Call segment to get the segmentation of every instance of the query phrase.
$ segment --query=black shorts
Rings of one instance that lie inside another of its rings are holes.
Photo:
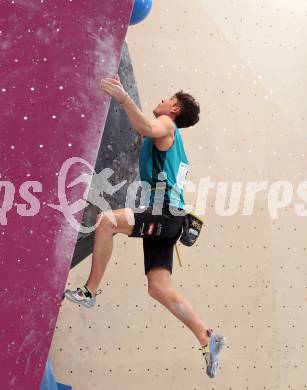
[[[184,218],[184,209],[178,209],[181,213],[181,215],[173,215],[167,206],[164,206],[162,210],[162,215],[158,215],[152,214],[153,207],[151,206],[141,212],[134,212],[135,224],[132,233],[129,237],[138,237],[143,238],[144,261],[145,271],[146,275],[150,269],[159,266],[166,268],[172,273],[173,259],[173,248],[176,242],[181,235]]]

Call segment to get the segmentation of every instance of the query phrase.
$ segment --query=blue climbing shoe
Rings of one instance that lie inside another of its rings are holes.
[[[75,303],[84,307],[89,308],[93,307],[96,303],[96,299],[95,297],[101,293],[100,289],[93,297],[93,295],[89,289],[85,286],[81,287],[79,287],[75,290],[71,290],[67,289],[64,294],[67,299],[71,302]]]
[[[226,338],[225,337],[221,335],[213,334],[212,328],[208,334],[210,334],[209,342],[208,345],[202,347],[201,350],[206,362],[207,369],[206,370],[207,375],[211,378],[213,378],[217,375],[219,367],[219,365],[220,353],[223,348],[225,345]]]

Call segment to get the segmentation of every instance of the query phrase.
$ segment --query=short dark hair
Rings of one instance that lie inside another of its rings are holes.
[[[175,122],[178,128],[184,128],[192,126],[196,124],[199,120],[200,109],[200,105],[192,95],[185,93],[181,90],[174,95],[177,99],[178,103],[181,109],[179,114],[175,117]]]

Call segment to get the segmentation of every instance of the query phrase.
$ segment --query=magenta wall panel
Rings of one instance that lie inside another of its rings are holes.
[[[82,174],[93,174],[89,166],[94,166],[109,106],[110,100],[100,87],[100,78],[116,74],[134,0],[1,0],[0,5],[0,157],[0,295],[1,299],[0,356],[0,390],[38,390],[43,373],[78,233],[73,224],[81,221],[83,201],[86,196],[87,185],[82,182],[67,186]],[[60,168],[73,157],[84,159],[70,166],[66,176]],[[67,198],[68,206],[64,208],[51,206],[65,203],[59,192]]]

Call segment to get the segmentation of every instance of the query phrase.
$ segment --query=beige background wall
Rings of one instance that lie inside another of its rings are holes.
[[[156,389],[175,390],[212,389],[216,390],[305,389],[307,385],[307,344],[306,340],[307,316],[306,218],[295,214],[295,203],[303,203],[296,194],[298,184],[306,179],[306,100],[307,80],[306,73],[307,5],[305,1],[237,1],[155,0],[151,15],[143,24],[130,28],[127,38],[145,114],[151,115],[152,108],[162,99],[182,88],[194,94],[201,102],[202,114],[200,123],[192,129],[181,130],[191,165],[189,179],[197,187],[201,178],[210,177],[216,184],[209,192],[206,207],[205,226],[198,245],[191,248],[179,247],[184,266],[180,269],[174,257],[173,282],[198,310],[207,325],[226,336],[227,346],[222,357],[220,373],[214,381],[205,376],[203,361],[194,335],[147,295],[147,281],[144,274],[141,240],[116,236],[114,253],[102,284],[103,294],[98,297],[98,306],[91,310],[83,310],[67,302],[62,307],[52,347],[53,364],[59,381],[72,384],[74,390],[97,390]],[[242,215],[243,196],[234,198],[240,202],[238,211],[230,216],[220,216],[215,207],[216,199],[223,201],[223,197],[217,195],[217,181],[242,182],[244,191],[248,181],[267,181],[271,185],[277,180],[289,181],[296,193],[290,205],[280,210],[276,219],[272,218],[268,209],[268,191],[261,191],[256,198],[254,213],[249,216]],[[90,258],[69,275],[69,284],[74,287],[85,281],[90,265]],[[186,192],[186,201],[193,205],[197,200],[196,192]]]

